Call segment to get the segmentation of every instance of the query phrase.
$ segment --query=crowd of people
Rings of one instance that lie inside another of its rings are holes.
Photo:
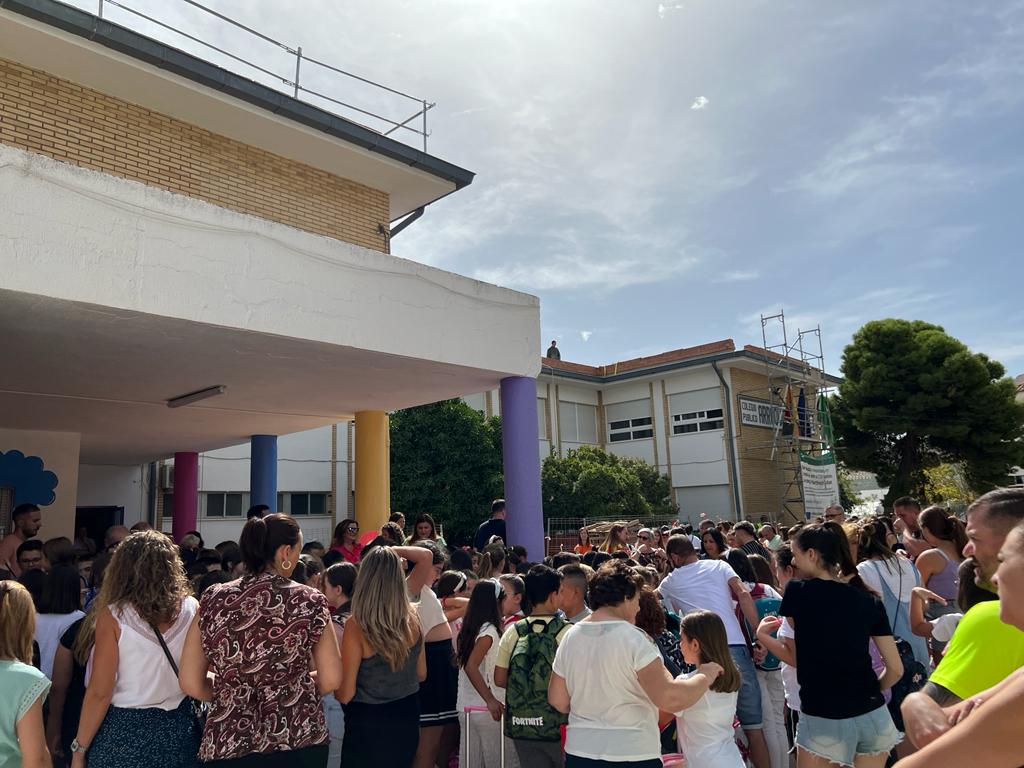
[[[960,766],[975,758],[992,767],[1024,765],[1019,729],[1024,700],[1024,489],[996,489],[975,501],[963,522],[945,510],[898,498],[893,515],[852,519],[838,506],[812,521],[785,529],[742,521],[639,528],[611,524],[597,543],[581,528],[577,545],[534,562],[506,534],[504,501],[497,500],[468,547],[448,547],[430,515],[421,514],[409,526],[399,512],[367,541],[355,519],[339,522],[329,543],[306,542],[294,518],[253,507],[239,538],[208,549],[197,531],[176,542],[145,524],[108,529],[101,547],[86,536],[38,541],[42,512],[32,504],[14,509],[14,529],[0,546],[0,766],[151,766],[448,768],[654,766],[685,763],[693,768],[798,768]]]

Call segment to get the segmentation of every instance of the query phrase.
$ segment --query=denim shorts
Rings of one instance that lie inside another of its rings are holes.
[[[842,766],[854,766],[855,756],[888,753],[901,741],[902,735],[896,728],[886,706],[882,706],[875,710],[859,716],[843,719],[828,719],[801,713],[797,726],[796,745],[807,752]]]
[[[729,651],[741,675],[741,687],[738,693],[737,710],[737,716],[742,726],[746,730],[762,729],[763,725],[762,699],[755,666],[746,645],[729,645]]]

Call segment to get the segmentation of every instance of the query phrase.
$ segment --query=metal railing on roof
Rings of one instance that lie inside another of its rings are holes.
[[[98,0],[98,16],[103,19],[109,7],[114,7],[159,28],[218,53],[238,65],[265,76],[278,87],[282,85],[289,90],[294,98],[319,106],[316,100],[333,105],[325,108],[341,117],[352,120],[351,113],[359,115],[360,119],[369,118],[374,124],[360,124],[385,136],[400,132],[410,133],[421,138],[423,151],[427,151],[428,127],[428,113],[436,104],[400,91],[304,54],[301,46],[291,46],[247,26],[234,19],[194,0],[178,0],[178,2],[192,7],[263,42],[277,47],[294,59],[294,70],[285,75],[176,27],[172,24],[118,0]],[[323,90],[310,87],[310,73],[306,72],[306,86],[302,81],[304,64],[370,87],[381,93],[390,94],[404,102],[413,102],[418,109],[410,116],[396,119],[327,94]]]

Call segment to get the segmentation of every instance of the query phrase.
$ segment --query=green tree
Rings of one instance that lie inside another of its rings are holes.
[[[472,535],[480,523],[490,516],[490,502],[503,494],[503,478],[500,418],[486,419],[477,411],[459,400],[449,400],[394,412],[390,422],[391,456],[391,509],[404,512],[410,525],[418,514],[428,512],[443,526],[447,540],[453,543]]]
[[[963,467],[959,464],[948,463],[944,462],[925,470],[926,483],[925,488],[925,497],[928,503],[937,503],[949,504],[955,509],[964,508],[976,499],[977,494],[967,483]]]
[[[1024,407],[1015,401],[1015,388],[1001,364],[971,350],[938,326],[920,321],[889,319],[866,323],[843,352],[842,370],[844,377],[832,409],[841,457],[847,467],[875,472],[881,484],[889,486],[885,504],[904,494],[926,496],[926,470],[944,462],[961,463],[968,486],[981,492],[1004,483],[1010,468],[1021,463]]]
[[[653,467],[639,459],[619,457],[592,446],[585,446],[568,452],[564,458],[553,453],[544,460],[541,474],[545,518],[605,517],[635,517],[674,513],[677,508],[671,501],[669,480]]]

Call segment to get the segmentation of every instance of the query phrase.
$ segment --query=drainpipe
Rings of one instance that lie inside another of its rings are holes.
[[[730,463],[732,468],[733,483],[734,509],[737,521],[742,519],[742,512],[740,495],[738,466],[735,447],[735,438],[733,429],[732,402],[731,390],[716,362],[712,360],[711,364],[726,394],[725,403],[725,409],[727,437],[727,445]]]

